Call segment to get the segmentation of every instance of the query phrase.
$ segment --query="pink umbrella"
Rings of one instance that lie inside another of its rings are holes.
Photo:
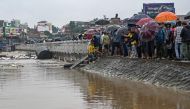
[[[151,21],[153,21],[153,19],[151,18],[143,18],[137,22],[136,25],[138,25],[142,27],[142,26]]]

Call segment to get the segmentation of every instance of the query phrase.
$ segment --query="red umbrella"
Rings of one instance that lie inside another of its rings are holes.
[[[87,34],[95,34],[97,32],[96,29],[89,29],[84,33]]]
[[[88,29],[84,34],[84,36],[85,34],[84,39],[90,39],[88,40],[92,39],[93,35],[97,32],[96,29]]]
[[[142,26],[151,21],[153,21],[153,19],[151,18],[143,18],[137,22],[136,25],[138,25],[142,27]]]

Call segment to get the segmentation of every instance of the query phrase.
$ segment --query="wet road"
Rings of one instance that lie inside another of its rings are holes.
[[[62,69],[60,66],[62,63],[56,61],[48,60],[50,61],[27,60],[12,61],[0,61],[0,64],[11,63],[19,63],[25,66],[17,70],[0,70],[0,109],[190,109],[190,93],[175,92],[171,90],[161,88],[157,88],[153,86],[149,86],[137,83],[133,83],[129,81],[119,80],[111,78],[102,77],[97,75],[74,71],[66,70]]]

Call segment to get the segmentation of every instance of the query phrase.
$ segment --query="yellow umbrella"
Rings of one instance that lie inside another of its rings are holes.
[[[177,17],[174,13],[170,12],[162,12],[156,16],[155,20],[160,23],[172,21],[176,21],[177,19]]]

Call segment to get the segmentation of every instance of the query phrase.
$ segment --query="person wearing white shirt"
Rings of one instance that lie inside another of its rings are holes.
[[[175,35],[175,49],[176,59],[182,59],[182,40],[180,36],[181,32],[183,28],[181,21],[180,20],[177,24],[177,26],[175,30],[174,37]]]

